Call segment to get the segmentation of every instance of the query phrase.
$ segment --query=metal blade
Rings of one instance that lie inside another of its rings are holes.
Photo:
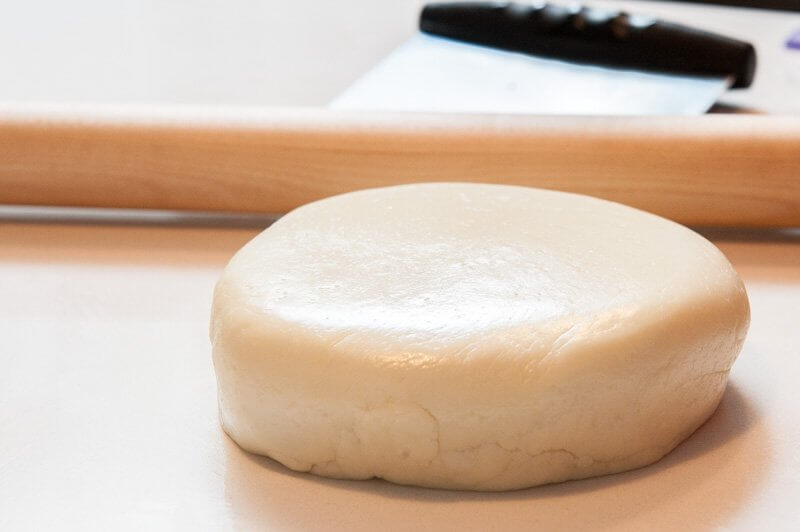
[[[625,70],[583,65],[534,57],[418,34],[402,45],[330,103],[331,108],[358,110],[445,112],[616,115],[641,115],[664,114],[692,115],[705,113],[730,84],[726,78],[698,77]]]

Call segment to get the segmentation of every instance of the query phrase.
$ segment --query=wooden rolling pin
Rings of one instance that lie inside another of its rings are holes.
[[[800,116],[712,115],[697,117],[550,117],[349,113],[324,110],[163,108],[25,108],[0,106],[0,203],[13,204],[282,213],[312,200],[361,188],[424,181],[471,181],[526,185],[577,192],[625,203],[687,224],[750,226],[800,226]]]

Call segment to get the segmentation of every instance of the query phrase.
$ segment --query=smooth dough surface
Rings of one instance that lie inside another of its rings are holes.
[[[227,266],[215,290],[211,329],[222,425],[243,449],[268,456],[293,469],[330,477],[363,479],[377,476],[398,483],[444,488],[506,490],[627,470],[657,461],[700,426],[715,410],[749,325],[749,305],[741,280],[721,252],[704,238],[673,222],[622,205],[578,195],[511,186],[442,183],[393,187],[349,193],[310,204],[289,213],[242,248]]]

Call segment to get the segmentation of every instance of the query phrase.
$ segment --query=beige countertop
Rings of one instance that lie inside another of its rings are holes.
[[[798,310],[800,306],[800,235],[795,231],[769,233],[707,232],[730,258],[746,282],[752,306],[752,327],[719,410],[697,433],[659,463],[634,472],[509,493],[490,494],[440,491],[395,486],[382,481],[333,481],[291,472],[268,460],[244,453],[222,432],[217,421],[215,384],[207,332],[212,287],[221,269],[236,249],[257,233],[255,229],[30,223],[10,218],[0,225],[0,361],[0,530],[198,529],[289,530],[504,530],[604,528],[618,530],[790,529],[800,517],[797,501],[800,496],[800,398],[796,386],[800,379]]]
[[[0,21],[0,49],[7,51],[0,60],[0,103],[169,104],[265,106],[323,106],[413,33],[422,0],[340,0],[333,2],[174,0],[167,2],[152,0],[108,2],[101,0],[32,0],[7,6]],[[800,13],[732,8],[675,2],[651,2],[616,0],[585,0],[588,5],[655,16],[754,42],[759,58],[756,79],[751,89],[729,91],[721,102],[773,113],[800,112],[800,50],[789,50],[784,46],[791,33],[800,29]]]
[[[229,257],[258,231],[247,227],[222,227],[197,217],[194,224],[172,225],[168,215],[145,227],[133,216],[124,224],[65,223],[42,215],[38,220],[2,211],[0,221],[0,530],[523,530],[538,529],[691,530],[791,530],[800,519],[800,360],[800,232],[707,232],[732,261],[744,279],[751,299],[753,325],[719,410],[696,434],[656,465],[633,472],[515,492],[490,494],[427,490],[397,486],[381,481],[334,481],[293,473],[273,462],[243,452],[220,430],[207,329],[213,284]],[[120,2],[118,9],[97,0],[63,2],[19,2],[0,16],[0,47],[5,50],[0,71],[0,103],[25,106],[46,103],[117,103],[231,105],[322,105],[412,32],[419,0],[347,0],[339,3],[241,2],[229,10],[224,2]],[[791,28],[800,27],[799,16],[771,12],[758,19],[730,15],[708,18],[707,7],[683,5],[677,19],[708,21],[709,27],[745,37],[753,30],[767,36],[765,54],[777,57],[750,92],[730,96],[733,104],[768,103],[786,111],[798,101],[780,97],[800,76],[780,42]],[[636,5],[660,15],[668,7],[643,1]],[[265,42],[306,42],[306,47],[269,45]]]

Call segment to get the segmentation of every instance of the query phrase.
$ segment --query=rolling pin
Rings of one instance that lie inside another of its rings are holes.
[[[485,115],[389,114],[341,112],[318,109],[271,109],[172,107],[26,107],[0,105],[0,204],[217,211],[281,214],[310,201],[347,191],[395,184],[430,181],[457,181],[515,184],[581,193],[624,203],[686,224],[753,227],[800,226],[800,116],[708,115],[697,117],[596,117]]]

